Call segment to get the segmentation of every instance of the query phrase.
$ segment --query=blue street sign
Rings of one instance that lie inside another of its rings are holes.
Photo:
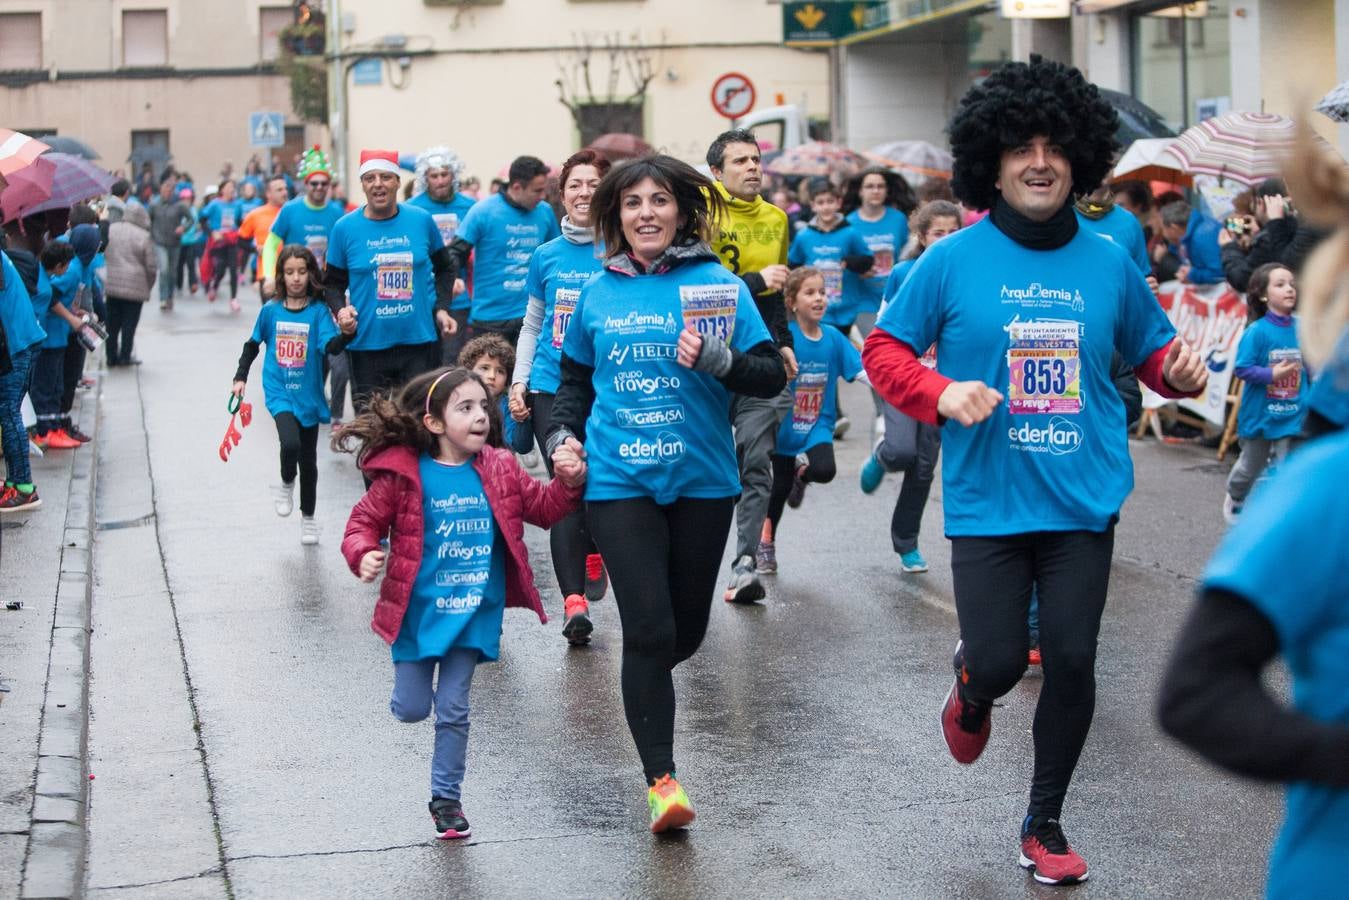
[[[250,146],[257,148],[272,148],[281,146],[285,143],[284,122],[284,117],[283,113],[263,112],[254,112],[249,114],[249,124]]]
[[[352,67],[353,84],[358,85],[382,85],[383,65],[383,60],[379,58],[366,58],[358,61]]]

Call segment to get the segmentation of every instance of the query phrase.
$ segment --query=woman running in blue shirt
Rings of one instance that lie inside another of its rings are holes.
[[[728,411],[731,393],[774,397],[786,384],[783,363],[743,281],[725,269],[705,242],[721,201],[709,181],[686,164],[667,156],[650,156],[615,167],[598,186],[592,211],[599,235],[609,252],[604,271],[585,284],[564,338],[548,453],[572,436],[583,436],[588,461],[587,522],[607,565],[623,628],[622,691],[626,715],[646,776],[652,832],[685,826],[695,817],[691,803],[675,777],[673,668],[693,655],[705,635],[719,567],[740,487]]]

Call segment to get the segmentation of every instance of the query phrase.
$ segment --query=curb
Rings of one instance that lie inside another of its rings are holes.
[[[92,571],[98,426],[102,373],[96,373],[97,385],[79,400],[80,419],[92,424],[90,450],[73,457],[42,714],[38,740],[38,760],[34,802],[20,893],[21,898],[70,898],[82,894],[87,837],[85,822],[88,796],[87,753],[89,646],[91,626]]]

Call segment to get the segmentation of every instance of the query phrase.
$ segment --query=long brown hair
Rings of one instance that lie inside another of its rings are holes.
[[[307,247],[297,244],[287,244],[281,250],[276,261],[274,277],[279,299],[284,300],[287,295],[284,278],[284,265],[288,260],[298,258],[305,262],[308,273],[307,297],[320,299],[324,294],[321,270],[315,256]]]
[[[1299,289],[1299,341],[1306,359],[1314,366],[1326,360],[1349,319],[1349,174],[1342,161],[1331,158],[1316,140],[1306,122],[1310,113],[1297,119],[1299,133],[1293,157],[1286,169],[1288,186],[1297,203],[1300,216],[1318,224],[1336,229],[1308,256],[1302,268]]]
[[[378,393],[372,396],[366,409],[341,428],[332,439],[331,446],[337,452],[355,452],[358,464],[362,464],[379,451],[395,446],[406,446],[420,453],[434,454],[438,446],[437,436],[424,427],[423,416],[429,414],[439,420],[446,404],[456,389],[469,381],[477,382],[490,401],[491,395],[479,375],[461,367],[442,367],[415,377],[395,393]],[[497,402],[489,402],[489,446],[502,447],[502,423]]]

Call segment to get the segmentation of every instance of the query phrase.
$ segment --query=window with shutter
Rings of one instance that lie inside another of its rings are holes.
[[[42,65],[41,13],[0,13],[0,71],[13,70],[40,69]]]
[[[125,10],[122,14],[123,48],[123,67],[151,67],[166,66],[168,62],[167,33],[167,10]]]

